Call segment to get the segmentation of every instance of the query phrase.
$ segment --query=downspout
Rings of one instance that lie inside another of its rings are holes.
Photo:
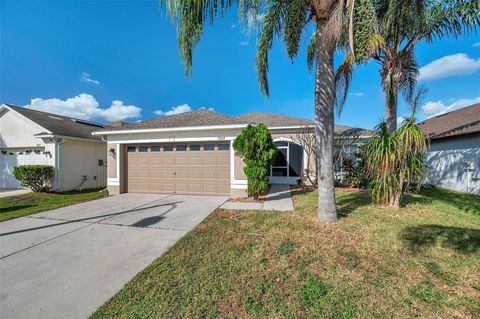
[[[60,145],[64,143],[66,139],[56,139],[55,142],[55,171],[56,169],[55,176],[55,186],[51,189],[54,193],[55,192],[60,188],[61,180],[60,158]]]

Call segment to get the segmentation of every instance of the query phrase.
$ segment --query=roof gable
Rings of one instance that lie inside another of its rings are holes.
[[[85,139],[95,140],[99,140],[100,137],[92,135],[93,132],[104,128],[103,125],[79,119],[72,118],[55,114],[30,109],[8,104],[4,104],[9,108],[14,111],[40,126],[44,131],[38,133]]]

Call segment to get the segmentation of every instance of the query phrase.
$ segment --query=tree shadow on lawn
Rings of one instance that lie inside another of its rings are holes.
[[[436,201],[444,204],[453,206],[465,212],[472,213],[480,216],[480,197],[476,195],[456,192],[434,187],[429,187],[421,190],[419,194],[407,194],[402,199],[402,205],[406,206],[410,204],[415,204],[426,205],[431,204]]]
[[[477,253],[480,249],[480,230],[478,229],[445,226],[436,224],[428,224],[430,225],[409,226],[402,230],[399,237],[407,246],[414,253],[420,252],[427,248],[434,247],[438,242],[441,246],[452,249],[463,254],[470,254]]]
[[[367,206],[372,204],[371,196],[369,191],[360,191],[362,192],[357,192],[337,194],[336,198],[337,206],[337,211],[339,218],[343,218],[347,217],[361,207]]]
[[[20,210],[37,206],[38,205],[32,204],[29,204],[25,205],[20,205],[12,206],[8,207],[0,208],[0,215],[4,214],[9,213]]]

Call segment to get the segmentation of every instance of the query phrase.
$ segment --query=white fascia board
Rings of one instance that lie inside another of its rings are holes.
[[[52,132],[43,127],[37,123],[33,121],[27,117],[18,112],[11,108],[7,105],[6,104],[2,104],[0,107],[8,109],[8,110],[13,112],[19,116],[20,116],[29,122],[36,127],[40,132],[44,131],[42,132],[50,133],[51,134]]]
[[[150,138],[146,139],[129,139],[111,140],[107,141],[110,143],[127,144],[152,143],[171,143],[194,142],[213,142],[217,143],[226,142],[234,140],[237,136],[226,136],[221,139],[210,137],[176,137],[172,139],[170,138],[164,138],[154,139]]]
[[[162,132],[168,132],[191,131],[214,130],[226,129],[230,129],[243,128],[247,126],[246,124],[236,124],[232,125],[227,125],[205,126],[179,127],[169,128],[163,128],[141,129],[120,130],[108,131],[98,131],[91,133],[94,135],[106,135],[129,134],[151,133]]]

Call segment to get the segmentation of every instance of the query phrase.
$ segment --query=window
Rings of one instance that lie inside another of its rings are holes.
[[[200,151],[200,145],[198,144],[191,144],[189,147],[190,151]]]
[[[214,144],[204,144],[204,151],[213,151],[214,149]]]
[[[179,151],[186,151],[187,147],[185,144],[179,144],[176,146],[176,150]]]
[[[142,145],[144,146],[139,146],[138,151],[141,152],[147,152],[148,150],[148,146],[146,146]]]
[[[230,148],[230,144],[218,144],[218,150],[223,151],[228,151]]]
[[[163,148],[164,151],[173,151],[173,145],[171,144],[165,144]]]
[[[160,146],[158,145],[153,145],[153,147],[152,145],[150,149],[151,151],[152,152],[159,152],[160,150]]]
[[[127,146],[127,152],[135,152],[136,151],[136,147],[134,146]]]
[[[292,142],[284,141],[280,141],[275,143],[278,150],[277,155],[271,167],[271,176],[292,177],[298,177],[302,174],[303,152],[303,148],[299,145]]]

